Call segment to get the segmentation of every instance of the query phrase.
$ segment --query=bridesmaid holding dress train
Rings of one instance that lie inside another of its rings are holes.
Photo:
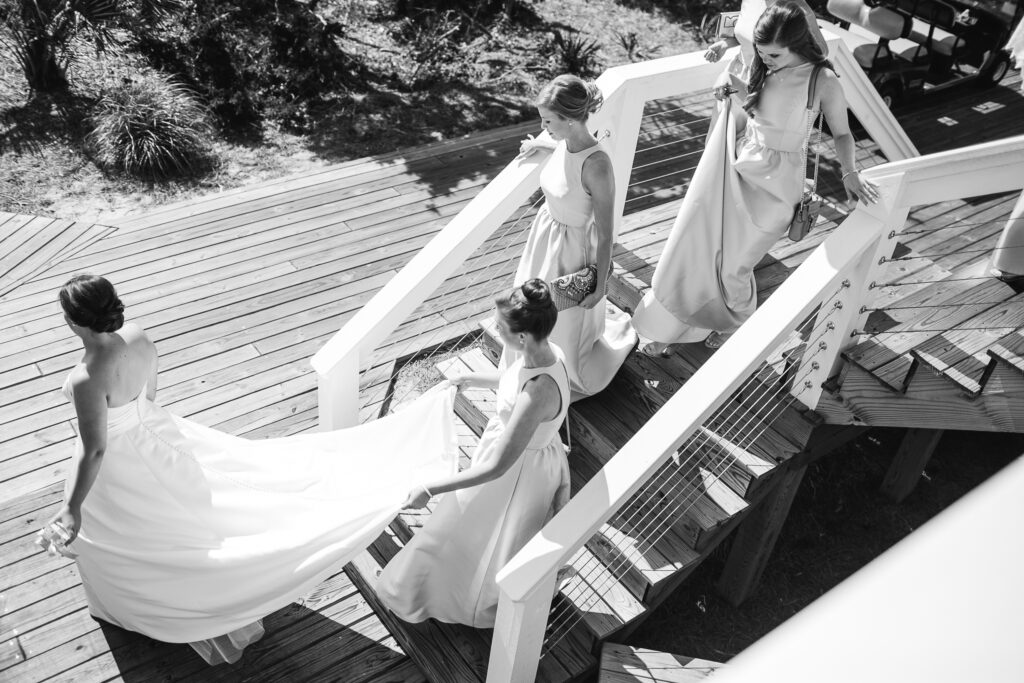
[[[405,507],[422,508],[433,495],[444,494],[425,525],[382,571],[377,587],[378,597],[399,617],[412,623],[431,619],[483,628],[494,627],[498,601],[497,573],[569,499],[569,473],[565,447],[557,434],[569,408],[569,378],[560,350],[548,340],[559,316],[545,282],[534,278],[497,299],[495,318],[504,345],[517,351],[516,360],[504,371],[473,373],[449,380],[456,387],[488,387],[497,389],[496,415],[490,420],[473,455],[471,467],[453,476],[429,480],[409,492]]]

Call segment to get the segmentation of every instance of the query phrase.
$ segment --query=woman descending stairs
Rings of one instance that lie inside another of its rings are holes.
[[[775,405],[762,400],[750,389],[732,398],[737,410],[727,413],[732,419],[709,420],[691,440],[701,448],[682,452],[665,466],[577,552],[561,572],[549,622],[538,680],[553,681],[575,680],[595,670],[600,645],[612,636],[623,637],[631,631],[716,548],[758,503],[774,497],[793,470],[802,471],[802,454],[816,424],[813,414],[785,402]],[[634,353],[609,387],[599,395],[574,404],[569,414],[570,462],[573,493],[579,490],[696,370],[701,360],[681,354],[667,361],[656,361]],[[426,511],[407,511],[392,526],[393,534],[382,538],[350,568],[350,573],[403,647],[432,681],[484,681],[491,632],[438,623],[406,624],[381,608],[372,592],[377,572],[422,525]],[[494,392],[486,389],[468,389],[458,395],[456,402],[463,451],[468,455],[494,411]],[[494,369],[500,351],[494,329],[485,321],[484,343],[436,365],[443,376]],[[752,587],[774,540],[773,532],[789,508],[786,500],[778,523],[759,527],[769,542],[753,557],[742,558],[743,570],[723,576],[723,591],[736,593],[738,603]],[[761,380],[766,384],[779,383],[784,374],[768,372]]]

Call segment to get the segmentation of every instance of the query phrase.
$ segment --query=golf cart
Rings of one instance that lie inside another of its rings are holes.
[[[842,38],[890,108],[911,93],[929,93],[969,81],[980,87],[994,86],[1005,76],[1010,67],[1009,57],[1003,48],[1014,26],[1024,12],[1024,3],[1011,0],[879,0],[869,5],[862,0],[828,0],[828,10],[840,23],[826,28]]]

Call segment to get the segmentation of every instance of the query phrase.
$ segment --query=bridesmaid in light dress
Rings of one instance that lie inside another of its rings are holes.
[[[731,101],[719,113],[656,268],[651,287],[632,318],[639,335],[651,340],[642,350],[649,355],[667,355],[672,343],[701,341],[715,349],[755,311],[757,300],[754,267],[784,234],[804,189],[807,168],[801,149],[807,134],[809,86],[816,66],[822,66],[811,102],[812,111],[823,113],[833,135],[845,191],[868,203],[877,200],[877,188],[858,174],[854,161],[854,141],[849,128],[845,96],[837,78],[811,31],[803,8],[779,1],[764,10],[753,31],[754,57],[744,81],[733,73],[730,78],[744,96],[742,110]]]
[[[409,508],[422,508],[433,495],[444,494],[425,525],[382,571],[376,590],[380,598],[398,617],[413,623],[431,619],[483,628],[494,627],[498,601],[497,573],[543,526],[569,498],[569,475],[566,450],[557,433],[569,407],[569,378],[559,349],[548,340],[558,314],[544,280],[532,279],[497,299],[495,318],[504,345],[517,351],[516,360],[504,371],[468,374],[449,380],[453,386],[497,388],[496,415],[490,420],[473,455],[471,466],[457,475],[426,481],[409,492],[405,505]]]
[[[605,296],[612,265],[612,250],[615,237],[614,212],[615,183],[609,155],[587,127],[589,115],[597,111],[603,100],[598,86],[571,75],[560,75],[542,88],[535,101],[545,133],[537,138],[524,141],[520,156],[527,156],[538,150],[550,151],[551,155],[541,172],[540,185],[546,199],[531,225],[526,245],[515,275],[514,284],[520,284],[531,278],[539,278],[547,282],[592,264],[597,266],[597,290],[582,300],[579,305],[561,310],[550,340],[563,351],[570,379],[573,400],[595,394],[607,386],[638,340],[626,314],[609,305]],[[505,367],[514,360],[515,350],[507,347],[500,366]]]

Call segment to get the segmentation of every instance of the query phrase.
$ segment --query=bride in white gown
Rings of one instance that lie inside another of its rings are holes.
[[[70,329],[83,340],[86,355],[65,382],[65,393],[75,406],[79,433],[63,506],[42,534],[42,542],[55,541],[53,548],[76,558],[92,615],[164,642],[190,643],[210,664],[237,661],[246,645],[263,635],[259,619],[303,596],[372,541],[394,517],[414,484],[450,475],[457,470],[457,448],[450,412],[455,389],[427,396],[397,414],[346,430],[256,441],[230,436],[168,413],[156,403],[157,356],[155,347],[138,325],[123,324],[123,307],[112,285],[102,277],[79,274],[63,287],[59,296]]]

